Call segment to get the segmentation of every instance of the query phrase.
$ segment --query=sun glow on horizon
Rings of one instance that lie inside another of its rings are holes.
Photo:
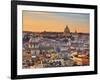
[[[23,31],[39,32],[47,31],[48,32],[63,32],[67,24],[71,32],[75,32],[76,29],[78,31],[76,32],[89,33],[89,14],[83,14],[69,13],[53,12],[44,12],[28,11],[23,11]]]

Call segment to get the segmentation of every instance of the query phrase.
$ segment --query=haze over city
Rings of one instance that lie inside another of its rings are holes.
[[[63,12],[64,13],[60,12],[45,12],[29,11],[23,11],[23,31],[28,31],[37,32],[41,32],[45,31],[50,32],[63,32],[65,27],[67,26],[65,25],[68,25],[70,29],[71,32],[75,32],[76,29],[78,31],[76,32],[89,33],[89,14],[86,14],[80,13],[81,14],[77,13],[69,13],[65,12],[67,13]]]

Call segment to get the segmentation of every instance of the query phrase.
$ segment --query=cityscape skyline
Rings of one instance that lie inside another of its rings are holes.
[[[28,11],[23,11],[23,25],[22,23],[23,27],[23,31],[39,32],[45,32],[43,31],[50,32],[63,32],[65,27],[66,27],[67,24],[71,32],[75,32],[75,31],[83,33],[89,33],[89,14],[83,14],[79,13],[81,14],[77,13],[79,14],[73,13],[69,13],[61,12],[63,13],[59,12],[44,12]]]

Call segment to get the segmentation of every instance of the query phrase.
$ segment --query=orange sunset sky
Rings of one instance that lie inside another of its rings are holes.
[[[27,31],[38,32],[48,31],[55,32],[63,32],[65,27],[66,27],[67,24],[71,32],[75,32],[76,29],[77,31],[78,32],[89,33],[89,14],[75,13],[59,12],[45,12],[29,11],[23,11],[23,15],[22,13],[23,17],[22,15],[23,21],[22,20],[23,24],[22,22],[23,26],[23,31]]]

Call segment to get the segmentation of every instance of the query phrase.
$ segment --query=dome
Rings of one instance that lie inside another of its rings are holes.
[[[66,26],[65,30],[64,28],[64,33],[70,33],[70,30],[68,26]]]
[[[64,30],[64,34],[65,36],[69,36],[70,34],[70,30],[68,26],[66,26]]]

